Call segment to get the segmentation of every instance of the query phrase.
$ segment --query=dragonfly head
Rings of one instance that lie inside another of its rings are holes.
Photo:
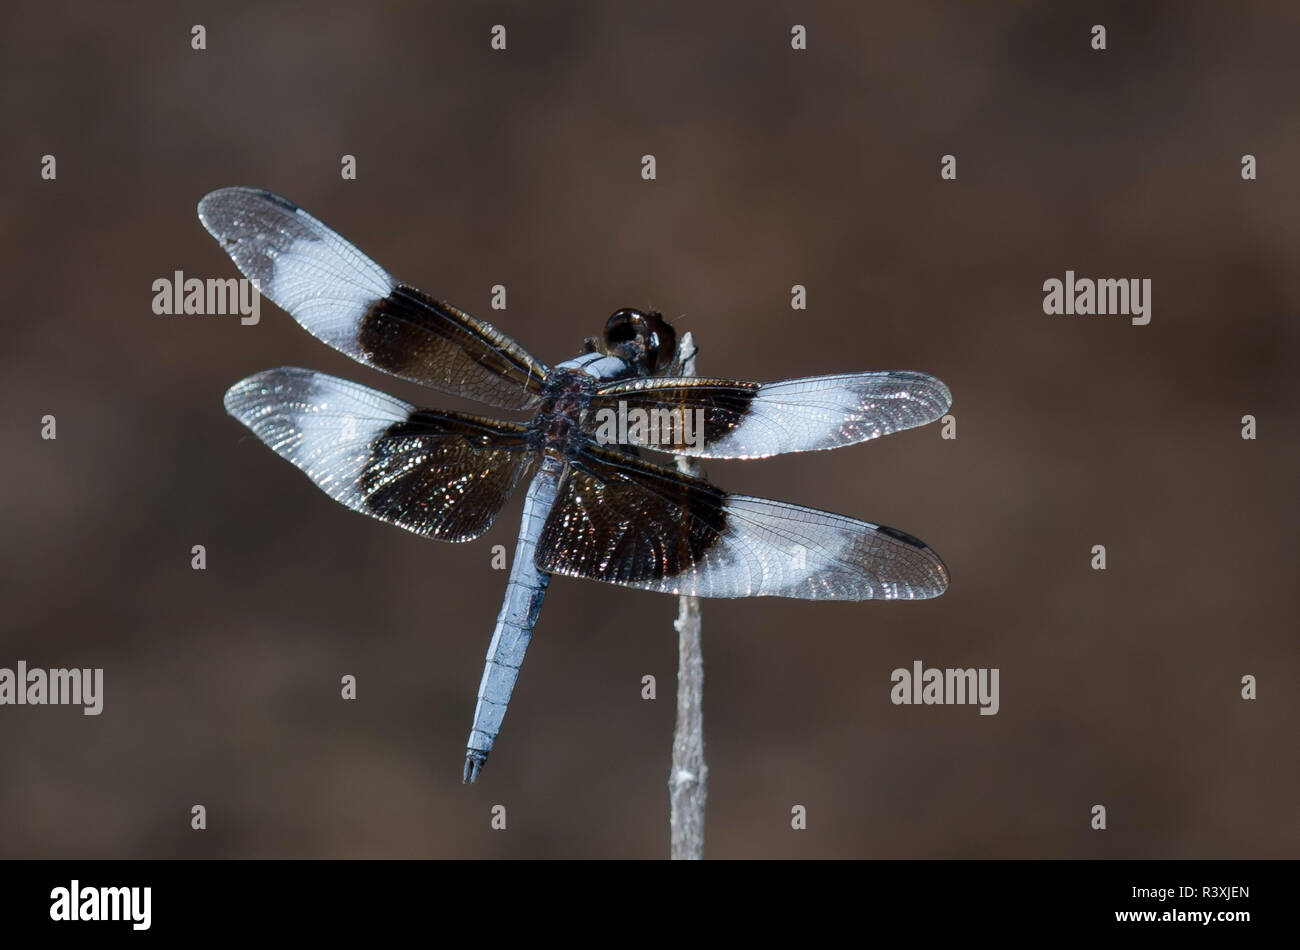
[[[660,375],[672,364],[677,348],[677,333],[658,311],[645,312],[628,308],[614,312],[607,322],[604,333],[604,350],[607,355],[617,356],[637,367],[641,375]]]

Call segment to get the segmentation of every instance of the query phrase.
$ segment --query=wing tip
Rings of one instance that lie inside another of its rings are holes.
[[[941,417],[948,412],[952,405],[952,395],[950,390],[944,382],[936,377],[929,374],[921,374],[926,376],[931,383],[939,400],[940,406],[936,414],[936,419]]]
[[[303,213],[301,208],[288,199],[265,189],[248,186],[226,186],[208,192],[198,202],[196,208],[198,218],[208,232],[220,242],[228,230],[227,223],[222,220],[229,212],[229,206],[236,201],[250,197],[259,198],[292,214]]]
[[[951,581],[949,571],[945,563],[934,551],[927,548],[927,552],[931,555],[939,582],[934,588],[926,588],[917,599],[926,600],[934,599],[943,595],[949,588]]]
[[[223,405],[227,413],[244,423],[246,421],[240,413],[246,406],[249,393],[264,389],[268,381],[275,378],[306,379],[324,375],[314,370],[291,366],[285,366],[260,371],[243,378],[229,387],[223,395]]]
[[[920,552],[930,563],[933,575],[929,586],[915,587],[910,584],[905,585],[913,595],[908,599],[923,600],[937,598],[947,591],[950,584],[950,572],[945,562],[930,546],[915,536],[896,528],[884,525],[876,525],[876,532],[906,545]],[[938,583],[934,585],[933,580],[937,579]]]
[[[925,371],[909,370],[897,371],[894,375],[908,377],[913,381],[924,385],[930,396],[934,407],[932,421],[939,419],[952,407],[952,394],[947,385],[939,378]]]
[[[287,210],[296,211],[302,210],[295,203],[278,194],[262,188],[250,186],[224,186],[212,190],[205,194],[198,202],[200,213],[206,208],[212,207],[231,197],[240,196],[252,196],[263,199]]]
[[[243,422],[240,412],[246,400],[247,393],[255,386],[257,381],[263,374],[259,373],[245,378],[230,386],[224,393],[222,402],[226,412],[233,417]]]

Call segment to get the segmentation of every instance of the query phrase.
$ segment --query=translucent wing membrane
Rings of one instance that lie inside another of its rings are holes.
[[[342,379],[304,369],[282,368],[255,374],[232,387],[225,395],[225,408],[274,451],[306,473],[319,488],[349,508],[428,537],[446,541],[468,541],[488,530],[530,459],[520,426],[461,414],[422,410],[389,396]]]
[[[763,384],[709,378],[644,378],[607,384],[599,388],[589,405],[592,412],[641,410],[650,424],[644,429],[627,426],[627,441],[671,453],[710,458],[757,458],[786,453],[829,449],[864,441],[932,422],[947,412],[952,400],[944,383],[924,373],[899,371],[810,377]]]
[[[503,408],[524,409],[535,405],[548,368],[500,331],[457,308],[398,281],[334,231],[286,199],[259,189],[225,188],[207,194],[199,203],[199,218],[245,276],[258,281],[261,293],[289,313],[314,336],[358,361],[401,378]]]
[[[728,494],[706,482],[639,461],[623,453],[592,446],[573,460],[543,531],[536,561],[541,570],[643,589],[705,597],[774,596],[831,600],[920,599],[938,596],[947,588],[948,574],[940,558],[921,541],[900,531],[822,511],[749,496]]]

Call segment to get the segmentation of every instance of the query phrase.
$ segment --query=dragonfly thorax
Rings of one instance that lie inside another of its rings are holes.
[[[536,414],[529,424],[530,442],[535,449],[563,455],[575,449],[582,436],[583,423],[591,397],[602,378],[586,371],[586,365],[595,362],[610,362],[609,358],[595,353],[557,366],[546,383],[541,404]]]

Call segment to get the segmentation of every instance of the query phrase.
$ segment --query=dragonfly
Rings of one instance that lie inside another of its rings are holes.
[[[310,369],[283,367],[259,372],[233,385],[223,399],[228,413],[345,507],[434,540],[465,543],[486,533],[516,487],[530,474],[515,551],[478,691],[462,781],[476,780],[496,741],[552,575],[585,578],[631,588],[705,598],[769,596],[817,600],[916,600],[937,597],[948,587],[948,569],[932,549],[904,531],[812,508],[733,493],[646,457],[647,452],[704,459],[752,459],[845,446],[936,421],[951,407],[950,390],[934,376],[912,371],[862,372],[759,383],[684,374],[676,330],[657,312],[624,307],[608,318],[602,336],[586,340],[578,356],[550,367],[487,322],[395,278],[350,243],[289,200],[264,190],[234,186],[210,192],[197,205],[200,220],[245,277],[317,339],[371,368],[411,382],[530,418],[517,422],[417,407],[379,391]]]

